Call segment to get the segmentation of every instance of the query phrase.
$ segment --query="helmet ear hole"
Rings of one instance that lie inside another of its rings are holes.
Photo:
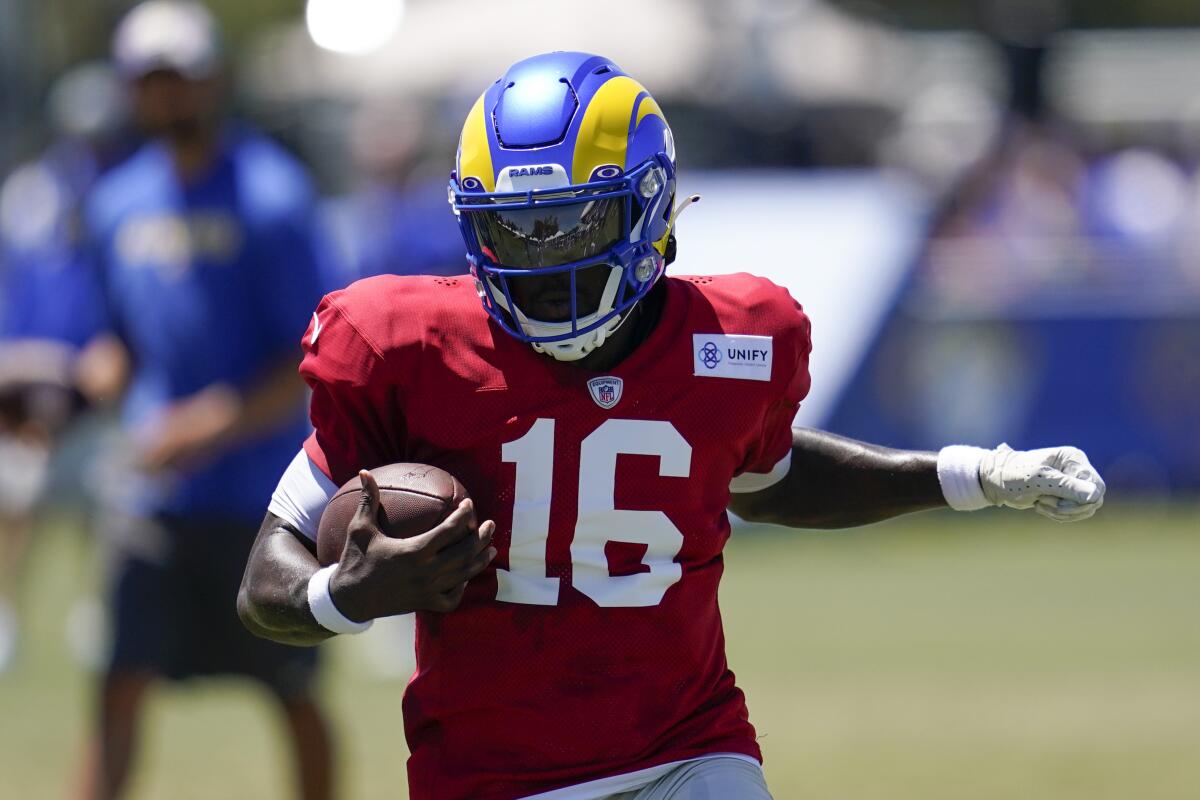
[[[673,263],[676,258],[677,246],[676,236],[672,233],[669,234],[664,256],[664,264],[669,265]]]

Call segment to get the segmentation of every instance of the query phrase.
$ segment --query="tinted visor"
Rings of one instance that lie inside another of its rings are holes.
[[[463,210],[473,229],[484,252],[500,266],[522,268],[551,267],[582,260],[604,253],[622,238],[625,216],[625,197],[610,197],[570,204],[505,210]]]

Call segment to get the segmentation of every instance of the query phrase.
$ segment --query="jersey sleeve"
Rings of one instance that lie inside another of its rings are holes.
[[[766,488],[784,477],[789,469],[792,441],[792,424],[801,403],[810,390],[809,358],[811,351],[811,324],[801,306],[781,287],[769,284],[767,295],[758,302],[752,312],[769,324],[776,347],[771,379],[773,398],[763,415],[760,428],[730,486],[734,493],[754,492]]]
[[[315,465],[339,487],[359,471],[398,461],[404,447],[405,431],[400,389],[396,381],[387,379],[388,367],[384,353],[353,322],[340,301],[344,293],[338,292],[325,297],[314,314],[302,341],[304,353],[300,371],[312,391],[310,416],[314,431],[304,443],[304,450]]]

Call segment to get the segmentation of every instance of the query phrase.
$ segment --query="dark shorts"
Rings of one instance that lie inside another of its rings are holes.
[[[283,645],[256,637],[245,629],[236,612],[236,598],[249,551],[258,526],[214,520],[159,518],[138,533],[143,545],[119,557],[112,575],[113,644],[108,673],[146,670],[173,680],[212,675],[239,675],[257,679],[284,698],[299,696],[310,690],[317,664],[317,649]]]

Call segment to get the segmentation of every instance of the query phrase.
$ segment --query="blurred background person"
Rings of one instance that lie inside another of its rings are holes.
[[[341,261],[350,270],[339,282],[344,285],[358,279],[381,274],[420,274],[453,275],[467,271],[461,236],[446,199],[447,165],[453,161],[453,134],[440,137],[435,109],[418,100],[391,99],[367,102],[355,112],[346,138],[358,184],[350,194],[327,204],[328,212],[344,255]]]
[[[98,61],[77,66],[60,76],[47,94],[47,105],[53,141],[37,158],[17,167],[0,185],[0,673],[8,667],[16,653],[18,622],[15,606],[19,574],[38,501],[52,472],[68,491],[60,492],[54,511],[60,515],[83,488],[82,456],[89,452],[95,436],[81,436],[67,459],[54,459],[55,452],[85,404],[74,388],[74,365],[81,349],[103,327],[102,296],[81,241],[81,201],[99,176],[129,152],[123,91],[110,67]]]
[[[464,273],[467,266],[458,224],[447,203],[447,167],[454,159],[455,133],[440,130],[439,109],[431,102],[410,98],[382,98],[365,102],[354,112],[345,138],[354,177],[351,192],[325,202],[325,215],[341,256],[333,262],[345,270],[331,281],[338,288],[360,279],[382,274],[420,274],[451,275]],[[414,616],[405,615],[381,619],[357,644],[372,675],[381,679],[407,681],[414,669]]]
[[[329,728],[315,695],[316,650],[269,646],[242,631],[233,606],[242,568],[275,470],[285,467],[306,431],[303,386],[297,375],[297,342],[322,291],[322,246],[317,238],[312,188],[303,169],[278,146],[244,125],[223,120],[221,58],[215,21],[202,5],[181,0],[149,0],[123,18],[113,38],[114,62],[131,89],[135,115],[151,141],[98,183],[87,202],[88,232],[105,288],[112,331],[91,342],[80,364],[81,387],[99,401],[124,392],[122,422],[126,432],[128,471],[113,470],[110,491],[116,514],[108,523],[115,551],[111,575],[112,651],[99,688],[94,746],[82,780],[82,798],[122,797],[134,762],[147,693],[159,679],[231,674],[254,678],[277,698],[291,742],[298,797],[327,798],[332,790]]]

